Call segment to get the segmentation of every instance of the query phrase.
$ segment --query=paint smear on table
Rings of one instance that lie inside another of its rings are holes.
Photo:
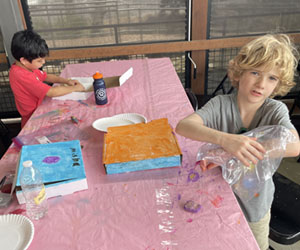
[[[217,208],[220,207],[221,203],[222,203],[223,199],[221,196],[217,195],[217,197],[210,202]]]
[[[59,115],[63,115],[62,114],[70,112],[71,111],[67,108],[61,108],[63,109],[58,109],[47,112],[40,115],[35,116],[31,118],[32,120],[39,119],[51,116]]]

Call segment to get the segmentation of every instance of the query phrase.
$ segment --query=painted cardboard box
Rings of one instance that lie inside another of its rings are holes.
[[[88,189],[81,149],[79,140],[59,142],[46,144],[24,145],[21,150],[19,159],[19,163],[17,167],[16,184],[16,194],[18,202],[21,204],[25,203],[25,202],[20,185],[20,175],[23,168],[23,162],[26,161],[31,160],[34,166],[39,169],[42,175],[44,184],[45,185],[47,198],[63,195],[71,194],[78,191]]]
[[[142,123],[124,126],[114,127],[110,127],[104,137],[103,160],[104,166],[107,174],[112,174],[136,171],[181,166],[181,151],[173,131],[166,118],[161,118],[163,119],[154,120],[148,123]]]

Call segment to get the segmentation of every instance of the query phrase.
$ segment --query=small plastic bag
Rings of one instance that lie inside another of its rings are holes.
[[[27,145],[47,143],[63,141],[72,140],[86,140],[89,138],[89,134],[80,128],[70,120],[64,120],[59,123],[55,125],[50,126],[41,128],[31,133],[24,135],[19,135],[13,138],[12,140],[17,149],[21,149],[23,145]]]
[[[265,126],[259,127],[243,134],[245,136],[257,138],[257,142],[262,144],[266,151],[264,159],[259,161],[256,165],[252,164],[248,167],[243,165],[240,161],[230,154],[225,151],[224,149],[217,145],[209,143],[203,144],[200,148],[197,155],[197,161],[204,160],[208,163],[214,163],[221,166],[223,178],[227,181],[228,184],[232,185],[233,191],[244,201],[248,201],[258,194],[263,184],[272,177],[279,166],[286,149],[287,143],[292,143],[297,141],[296,137],[286,128],[280,125],[273,125],[271,126]]]

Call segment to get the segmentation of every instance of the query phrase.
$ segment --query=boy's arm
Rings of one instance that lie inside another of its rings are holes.
[[[79,83],[78,84],[71,86],[52,86],[48,91],[46,95],[46,96],[51,97],[53,97],[65,95],[76,91],[78,92],[83,91],[85,90],[84,86]]]
[[[52,83],[66,84],[70,86],[77,85],[75,84],[80,84],[79,81],[70,79],[62,78],[64,77],[57,76],[53,74],[47,74],[47,76],[45,80],[46,81]]]
[[[263,142],[262,143],[262,144],[264,147],[270,158],[287,157],[294,157],[299,155],[300,151],[300,146],[299,137],[297,131],[293,129],[291,129],[290,132],[294,134],[296,138],[296,142],[291,143],[287,143],[286,146],[285,151],[283,156],[282,154],[283,152],[282,151],[283,149],[281,140],[287,138],[276,138],[267,140]]]
[[[299,136],[296,130],[290,130],[296,137],[298,141],[297,143],[291,143],[287,144],[287,145],[284,157],[294,157],[299,155],[300,151],[300,147]]]
[[[181,135],[194,140],[216,144],[221,146],[223,149],[237,158],[245,165],[248,166],[250,165],[250,161],[256,164],[258,160],[256,159],[262,160],[265,152],[263,146],[252,138],[247,137],[247,136],[231,134],[219,131],[205,126],[201,117],[198,114],[194,113],[193,114],[185,118],[178,123],[176,127],[176,132]]]

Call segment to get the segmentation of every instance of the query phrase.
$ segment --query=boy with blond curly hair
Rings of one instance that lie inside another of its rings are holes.
[[[223,149],[234,156],[246,166],[250,166],[251,162],[255,164],[264,158],[265,149],[261,144],[252,138],[240,134],[241,130],[251,130],[258,127],[268,125],[281,125],[289,129],[297,138],[298,142],[288,144],[284,156],[288,157],[299,156],[300,146],[298,133],[290,120],[288,109],[285,104],[280,101],[272,99],[273,96],[285,96],[295,84],[293,80],[298,61],[296,57],[297,51],[287,35],[283,34],[273,35],[269,34],[253,40],[241,48],[237,56],[229,62],[228,75],[233,86],[237,89],[237,93],[226,95],[220,95],[213,98],[200,109],[177,123],[176,132],[181,135],[194,140],[220,145]],[[236,195],[241,208],[258,243],[260,249],[265,250],[269,248],[268,237],[269,233],[270,211],[273,199],[275,187],[271,177],[264,185],[258,196],[252,198],[249,202],[244,202]],[[204,170],[214,168],[215,164],[200,163]]]

